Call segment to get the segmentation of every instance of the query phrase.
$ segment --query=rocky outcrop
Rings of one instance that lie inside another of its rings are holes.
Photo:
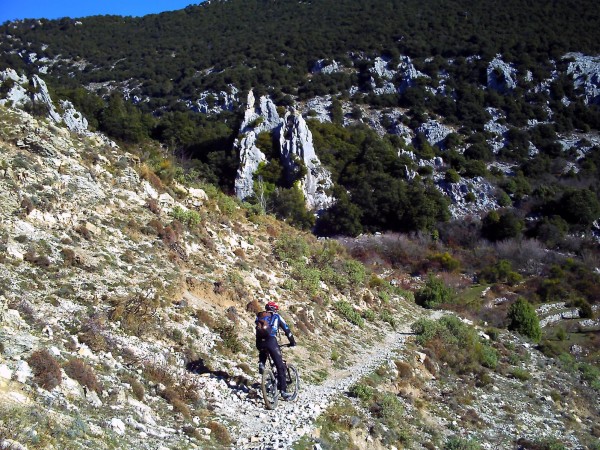
[[[410,87],[414,86],[418,78],[428,78],[427,75],[417,70],[412,62],[411,58],[408,56],[400,56],[400,62],[397,67],[397,70],[403,79],[398,87],[400,94]]]
[[[567,73],[573,77],[573,82],[575,87],[583,90],[586,103],[600,103],[600,57],[588,56],[578,53],[570,53],[564,56],[574,60],[568,64]]]
[[[473,215],[482,215],[494,209],[498,209],[499,207],[496,197],[496,187],[480,176],[470,179],[462,179],[456,183],[450,183],[444,180],[440,180],[435,184],[441,192],[448,196],[452,203],[449,208],[453,218],[458,218]],[[474,197],[467,197],[468,193],[472,193]]]
[[[322,210],[332,205],[334,200],[327,192],[333,185],[330,172],[323,167],[315,152],[311,133],[303,117],[299,114],[289,112],[285,115],[279,135],[279,139],[282,163],[288,174],[296,173],[301,165],[306,168],[306,174],[299,180],[309,209]]]
[[[329,61],[330,60],[320,59],[315,63],[311,69],[311,73],[319,73],[328,74],[335,73],[341,71],[341,67],[337,61],[333,60]]]
[[[304,166],[307,172],[298,180],[305,197],[308,209],[320,210],[326,208],[333,203],[333,198],[325,192],[332,187],[331,175],[321,164],[315,152],[312,139],[312,134],[301,114],[289,112],[281,119],[273,102],[265,96],[261,96],[257,105],[252,90],[248,97],[248,106],[241,127],[242,137],[236,141],[236,147],[239,151],[240,157],[240,163],[235,182],[236,195],[241,199],[251,196],[254,192],[253,183],[253,175],[260,163],[266,161],[266,156],[256,145],[256,140],[259,134],[265,131],[272,132],[279,136],[280,154],[281,161],[288,178],[295,178]]]
[[[403,93],[410,87],[414,86],[418,78],[428,76],[416,69],[409,56],[401,56],[399,64],[393,69],[389,69],[390,62],[388,59],[379,57],[376,58],[370,72],[380,80],[378,84],[373,77],[371,80],[371,88],[376,95]]]
[[[12,69],[8,69],[0,73],[0,85],[10,82],[10,86],[6,90],[5,98],[0,99],[0,104],[20,108],[32,103],[39,106],[40,109],[44,110],[50,120],[56,123],[64,122],[69,130],[80,134],[84,134],[88,132],[88,123],[81,113],[76,110],[70,101],[60,101],[58,110],[51,97],[45,82],[38,76],[34,74],[30,81],[26,76],[20,76]]]
[[[330,111],[331,105],[331,96],[318,97],[318,96],[308,100],[305,105],[302,109],[302,113],[309,116],[321,122],[331,122],[331,115]]]
[[[79,134],[85,134],[88,130],[88,122],[86,118],[78,111],[74,108],[73,104],[69,101],[61,101],[60,104],[63,111],[62,118],[64,122],[68,129]]]
[[[375,58],[373,68],[369,70],[378,76],[378,77],[390,80],[395,76],[396,72],[395,70],[391,70],[388,68],[389,60],[379,57]]]
[[[218,92],[208,91],[201,93],[198,99],[195,103],[194,108],[196,111],[206,114],[217,114],[223,111],[232,111],[238,100],[237,93],[238,95],[238,89],[234,86],[230,84],[230,92],[222,91]]]
[[[264,131],[271,131],[279,127],[281,119],[279,117],[276,107],[272,101],[265,96],[261,96],[257,105],[253,92],[251,90],[248,95],[247,106],[241,128],[242,137],[236,140],[234,145],[240,156],[240,164],[236,175],[235,186],[235,191],[238,198],[243,199],[252,196],[254,192],[253,183],[253,175],[260,163],[266,161],[266,157],[262,151],[256,146],[256,140],[259,134]]]
[[[516,69],[511,65],[505,62],[501,59],[501,55],[497,55],[489,64],[487,70],[487,84],[488,88],[493,89],[499,92],[506,92],[512,90],[517,86],[516,75]]]
[[[422,133],[425,137],[428,142],[432,145],[436,145],[440,146],[443,142],[447,135],[453,131],[444,125],[437,121],[432,119],[423,124],[417,128],[416,132],[417,134]]]

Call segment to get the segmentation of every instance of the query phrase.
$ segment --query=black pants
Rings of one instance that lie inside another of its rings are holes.
[[[287,387],[285,369],[280,349],[276,337],[270,337],[263,340],[261,339],[256,341],[256,346],[259,351],[259,362],[265,364],[267,359],[267,355],[270,355],[277,369],[278,381],[278,386],[281,391],[285,392]]]

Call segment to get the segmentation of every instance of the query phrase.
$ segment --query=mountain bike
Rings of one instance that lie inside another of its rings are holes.
[[[262,375],[261,386],[266,409],[272,410],[277,407],[279,396],[277,369],[269,353],[265,368]],[[292,364],[288,364],[284,358],[283,361],[286,374],[287,392],[292,395],[286,401],[294,401],[297,397],[299,389],[299,377],[297,369]],[[284,347],[290,347],[289,343],[284,345],[280,345],[280,350]]]

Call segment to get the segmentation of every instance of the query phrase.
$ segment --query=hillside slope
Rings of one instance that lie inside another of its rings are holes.
[[[213,396],[229,388],[205,392],[195,370],[212,371],[234,385],[246,386],[255,376],[256,352],[253,348],[253,314],[267,298],[278,301],[303,345],[296,358],[305,380],[326,377],[330,353],[351,325],[337,315],[333,306],[341,301],[361,307],[366,293],[372,305],[380,301],[364,287],[364,273],[350,286],[347,270],[357,266],[345,257],[342,247],[319,243],[266,216],[257,215],[213,188],[205,191],[174,184],[167,188],[135,155],[105,143],[95,135],[80,136],[20,111],[0,107],[2,118],[2,355],[3,437],[14,437],[28,445],[78,448],[90,440],[103,448],[178,446],[192,438],[180,433],[186,423],[221,430]],[[331,274],[340,278],[333,284],[313,285],[306,261],[316,251],[331,264]],[[349,340],[339,354],[348,356],[368,342],[380,338],[389,325],[385,322],[356,341]],[[387,307],[399,314],[416,309],[398,297]],[[139,432],[121,432],[123,423]],[[36,427],[35,436],[29,434],[30,425]]]
[[[240,448],[288,447],[294,440],[299,449],[317,442],[325,448],[393,448],[428,448],[458,439],[475,439],[486,448],[510,448],[518,438],[540,443],[552,438],[572,448],[592,448],[598,415],[597,393],[581,378],[507,333],[493,344],[499,363],[497,370],[447,372],[445,363],[415,340],[403,336],[417,318],[429,315],[413,303],[411,293],[394,287],[373,274],[367,279],[363,265],[350,259],[335,241],[319,242],[205,185],[203,189],[163,183],[144,163],[162,152],[151,146],[124,150],[93,133],[77,135],[45,119],[36,119],[21,110],[1,107],[1,288],[0,440],[17,448]],[[256,352],[253,348],[253,313],[267,297],[279,302],[301,345],[286,354],[299,367],[302,378],[301,399],[266,414],[257,390]]]

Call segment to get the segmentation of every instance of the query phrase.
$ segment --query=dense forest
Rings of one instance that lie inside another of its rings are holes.
[[[27,65],[13,50],[36,54],[38,58],[58,59],[49,74],[75,86],[92,82],[135,80],[142,94],[156,100],[148,108],[164,106],[174,99],[186,98],[206,89],[227,89],[230,83],[243,90],[258,86],[276,93],[295,94],[303,89],[307,73],[318,59],[334,59],[347,64],[350,55],[376,56],[386,54],[393,58],[403,54],[417,58],[440,57],[444,59],[480,55],[485,61],[500,52],[508,62],[519,62],[524,70],[542,67],[550,59],[556,60],[569,51],[596,53],[600,50],[600,13],[593,1],[522,2],[515,0],[496,2],[486,0],[482,2],[426,0],[314,0],[306,2],[261,0],[231,0],[206,3],[179,11],[137,18],[114,16],[102,16],[79,19],[33,20],[5,24],[0,28],[2,57],[0,64],[30,71],[35,65]]]

